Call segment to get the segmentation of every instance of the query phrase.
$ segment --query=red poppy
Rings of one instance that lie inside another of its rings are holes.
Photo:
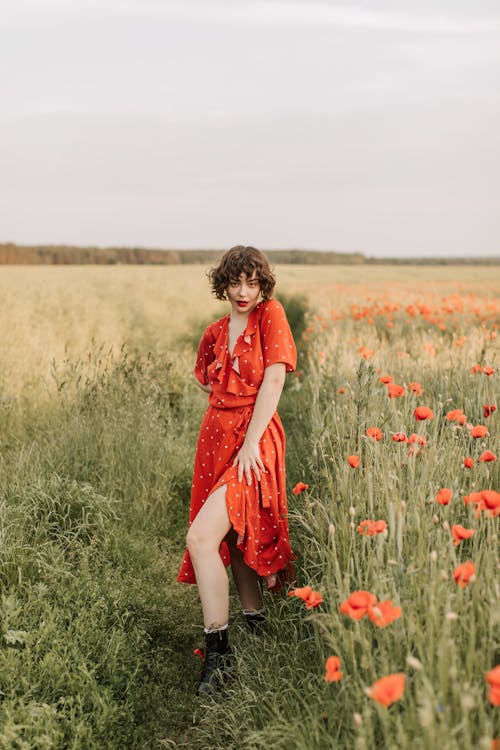
[[[360,460],[359,456],[355,455],[349,455],[347,459],[348,463],[351,468],[356,468],[360,465]]]
[[[369,536],[373,536],[377,534],[381,533],[386,530],[387,526],[385,520],[374,521],[374,520],[367,519],[362,521],[358,526],[357,531],[362,535]]]
[[[489,699],[492,704],[496,706],[500,706],[500,664],[485,674],[486,678],[490,686]]]
[[[490,404],[492,405],[484,405],[483,407],[484,413],[484,417],[487,418],[497,410],[497,408],[495,404]]]
[[[404,432],[398,432],[393,434],[391,438],[393,442],[402,442],[406,443],[410,441]]]
[[[408,385],[409,390],[417,396],[423,395],[424,391],[423,387],[422,386],[419,382],[409,382]]]
[[[466,420],[466,418],[461,409],[455,409],[447,412],[446,417],[447,421],[458,421],[461,423],[462,418],[464,418],[464,423]]]
[[[472,468],[474,464],[474,459],[471,457],[468,457],[464,458],[463,464],[465,468]]]
[[[305,602],[307,610],[319,606],[323,600],[322,596],[318,591],[314,591],[311,587],[307,586],[302,588],[297,588],[289,592],[287,596],[295,596],[299,598]]]
[[[389,398],[396,398],[401,397],[405,395],[405,387],[391,382],[387,384],[387,394]]]
[[[473,562],[469,560],[459,565],[454,569],[453,574],[455,581],[461,588],[465,588],[470,581],[473,576],[475,576],[476,570],[475,566]]]
[[[402,611],[400,607],[393,607],[392,600],[385,600],[387,601],[379,602],[373,607],[369,609],[368,614],[369,619],[378,627],[384,627],[390,624],[402,615]]]
[[[344,387],[341,387],[337,389],[337,393],[340,394],[344,394],[346,390]]]
[[[309,485],[306,484],[302,482],[298,482],[292,490],[293,494],[297,495],[308,489]]]
[[[460,542],[469,538],[476,532],[472,529],[467,529],[460,525],[452,525],[451,530],[454,540],[454,547],[461,543]]]
[[[381,441],[383,438],[383,434],[380,428],[376,427],[369,427],[366,431],[366,435],[376,441]]]
[[[204,650],[201,648],[195,648],[192,653],[197,656],[201,659],[203,660],[204,658]]]
[[[495,369],[494,368],[490,366],[487,366],[483,368],[483,372],[488,376],[490,376],[494,374],[495,373]]]
[[[483,509],[488,512],[492,516],[496,516],[500,515],[500,493],[493,490],[484,490],[480,492],[483,505]]]
[[[420,406],[415,409],[413,413],[415,418],[419,421],[430,419],[434,417],[434,415],[431,409],[425,406]]]
[[[470,435],[475,438],[482,438],[488,435],[488,431],[486,427],[482,425],[478,425],[473,427],[470,431]]]
[[[415,444],[415,443],[421,446],[426,446],[426,438],[425,436],[414,433],[408,438],[408,442],[411,444]]]
[[[393,382],[393,378],[389,375],[387,375],[379,377],[379,382],[386,385],[389,384]]]
[[[350,595],[339,607],[341,613],[347,615],[353,619],[359,620],[366,616],[369,609],[375,605],[377,600],[373,594],[367,591],[360,590],[352,593]]]
[[[435,498],[436,502],[442,505],[448,505],[452,497],[453,493],[450,488],[444,488],[439,490]]]
[[[480,463],[481,462],[488,462],[495,461],[496,459],[496,455],[489,450],[487,450],[483,452],[479,458]]]
[[[369,697],[381,704],[387,707],[396,701],[400,700],[403,695],[405,686],[405,674],[401,673],[397,673],[389,675],[378,680],[370,687],[367,690]]]
[[[343,673],[339,671],[340,665],[340,658],[337,656],[331,656],[327,658],[325,666],[325,675],[324,680],[328,682],[332,681],[333,682],[339,681],[343,677]]]
[[[470,373],[474,375],[474,374],[482,372],[483,370],[482,366],[480,364],[476,364],[471,367]]]
[[[375,351],[367,348],[363,346],[359,348],[359,353],[362,358],[367,359],[371,358],[375,353]]]

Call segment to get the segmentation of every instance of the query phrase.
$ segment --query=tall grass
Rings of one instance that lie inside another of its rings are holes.
[[[193,697],[200,663],[191,651],[201,643],[201,614],[196,588],[174,582],[183,551],[196,434],[207,399],[190,379],[193,345],[169,332],[170,349],[162,346],[153,325],[142,348],[139,329],[130,333],[128,347],[88,339],[80,356],[70,347],[44,364],[45,391],[7,389],[0,403],[0,690],[0,748],[212,748],[399,748],[489,748],[499,732],[499,712],[488,701],[484,673],[500,662],[500,612],[498,518],[478,517],[462,497],[474,490],[499,487],[498,462],[478,463],[484,448],[496,449],[498,411],[485,420],[482,405],[496,403],[498,375],[469,374],[472,363],[496,365],[498,312],[482,320],[471,311],[448,313],[446,327],[400,312],[376,315],[373,321],[352,314],[348,303],[365,304],[368,297],[354,286],[331,302],[332,316],[324,305],[310,312],[301,342],[302,374],[289,376],[279,409],[287,431],[287,472],[289,488],[303,480],[310,488],[299,496],[288,495],[298,585],[309,585],[323,594],[323,604],[309,612],[295,596],[265,594],[269,622],[264,635],[247,633],[235,593],[231,588],[231,639],[237,658],[237,675],[224,693],[208,700]],[[360,588],[402,606],[402,617],[381,630],[366,618],[356,623],[338,611],[341,601]],[[363,692],[378,678],[393,672],[406,673],[405,696],[386,710]],[[402,384],[420,380],[425,393],[390,400],[378,377],[386,373]],[[472,424],[486,424],[491,434],[481,441],[445,418],[448,409],[461,407]],[[453,568],[467,558],[476,563],[476,579],[462,590],[453,581]],[[426,435],[428,445],[409,456],[409,445],[390,440],[397,431]],[[374,537],[361,537],[356,528],[364,518],[385,519],[388,532]],[[332,653],[341,657],[342,681],[324,682],[325,658]],[[456,522],[475,529],[475,536],[455,548],[448,528]],[[434,419],[417,424],[412,413],[417,403],[432,407]],[[452,503],[443,507],[433,500],[441,486],[453,489]],[[380,426],[385,438],[376,443],[365,435],[368,426]],[[472,471],[461,466],[465,454],[477,459]],[[351,470],[347,455],[360,455],[360,467]],[[297,325],[303,325],[305,308],[297,303]],[[365,359],[359,354],[362,345],[374,351]],[[202,326],[204,311],[190,310]],[[325,292],[316,280],[316,301]],[[34,366],[32,383],[42,374]],[[429,290],[439,299],[439,287]]]

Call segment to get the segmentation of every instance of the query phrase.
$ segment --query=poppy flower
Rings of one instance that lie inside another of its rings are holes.
[[[409,390],[417,396],[423,395],[424,391],[423,387],[422,386],[419,382],[409,382],[408,385]]]
[[[417,444],[421,446],[426,446],[426,438],[425,436],[414,433],[408,438],[408,442],[413,445],[413,444]]]
[[[398,432],[393,434],[391,438],[393,442],[402,442],[406,443],[408,442],[408,438],[404,432]]]
[[[360,465],[360,460],[359,456],[355,455],[349,455],[347,459],[348,463],[351,468],[356,468]]]
[[[381,441],[383,438],[383,434],[380,428],[376,427],[369,427],[366,431],[366,435],[376,441]]]
[[[455,409],[447,412],[446,417],[447,421],[456,421],[462,424],[466,422],[466,417],[461,409]]]
[[[343,673],[339,671],[340,663],[340,658],[337,656],[331,656],[327,658],[325,665],[325,675],[324,680],[328,682],[334,682],[338,681],[343,678]]]
[[[490,376],[494,374],[495,373],[495,369],[494,368],[490,366],[487,366],[483,368],[483,372],[488,376]]]
[[[482,438],[488,435],[489,433],[486,427],[482,425],[475,425],[470,431],[470,435],[475,438]]]
[[[373,594],[367,591],[360,590],[352,593],[350,595],[339,607],[341,613],[347,615],[355,620],[359,620],[366,616],[369,609],[375,605],[377,600]]]
[[[204,659],[204,650],[201,648],[195,648],[192,653],[197,656],[202,660]]]
[[[323,600],[322,596],[318,591],[314,591],[311,587],[307,586],[302,588],[297,588],[289,592],[287,596],[295,596],[299,598],[305,602],[307,610],[319,606]]]
[[[448,505],[452,497],[453,493],[450,488],[444,488],[439,490],[435,498],[436,502],[442,505]]]
[[[337,389],[337,393],[340,394],[344,394],[346,390],[344,387],[341,387]]]
[[[386,707],[390,706],[394,702],[400,700],[404,692],[406,675],[402,673],[397,673],[386,676],[376,681],[371,687],[367,688],[367,692],[368,696],[377,702]]]
[[[377,534],[381,533],[386,530],[387,526],[385,520],[376,521],[368,519],[361,522],[358,527],[357,531],[362,535],[369,536],[373,536]]]
[[[500,493],[493,490],[484,490],[480,492],[484,511],[485,510],[488,511],[491,516],[500,516]]]
[[[379,377],[379,382],[381,382],[383,384],[387,385],[393,382],[393,378],[389,375],[387,375]]]
[[[391,382],[387,384],[387,394],[389,398],[396,398],[401,397],[405,395],[405,387]]]
[[[474,464],[474,459],[471,457],[468,457],[464,458],[463,464],[465,468],[472,468]]]
[[[500,706],[500,664],[485,674],[486,678],[490,686],[489,699],[492,704],[496,706]]]
[[[308,489],[309,485],[306,484],[302,482],[298,482],[292,490],[293,494],[297,495]]]
[[[484,405],[483,407],[484,413],[484,417],[487,418],[497,410],[497,409],[496,405],[492,404],[490,405]]]
[[[434,417],[434,415],[431,409],[425,406],[420,406],[415,409],[413,413],[414,417],[419,421],[430,419]]]
[[[375,351],[367,348],[363,346],[359,348],[359,353],[362,358],[367,359],[371,358],[375,353]]]
[[[477,571],[473,562],[469,560],[459,565],[454,569],[453,574],[455,581],[461,588],[465,588]]]
[[[476,364],[472,366],[470,370],[470,374],[474,375],[474,374],[482,372],[483,370],[482,366],[480,364]]]
[[[452,525],[451,530],[454,540],[454,547],[461,543],[460,542],[469,538],[476,532],[472,529],[467,529],[460,525]]]
[[[387,601],[379,602],[373,607],[368,610],[368,618],[378,627],[384,627],[390,624],[402,615],[401,607],[393,607],[392,600],[385,600]]]
[[[495,461],[496,459],[496,455],[489,450],[485,450],[481,455],[478,460],[481,462],[488,462]]]

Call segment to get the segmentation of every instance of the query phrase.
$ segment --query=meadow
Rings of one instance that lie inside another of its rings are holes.
[[[500,589],[498,422],[500,278],[497,268],[435,267],[277,266],[278,292],[290,316],[299,349],[298,373],[289,376],[278,408],[287,432],[287,478],[292,546],[296,553],[296,588],[264,596],[269,620],[264,634],[248,633],[232,588],[230,635],[236,654],[237,674],[222,695],[196,699],[194,690],[201,663],[193,651],[202,644],[202,618],[196,588],[174,582],[183,552],[195,441],[206,401],[191,375],[196,344],[205,324],[227,312],[225,305],[210,298],[203,266],[24,267],[0,267],[0,504],[0,750],[179,748],[198,750],[281,748],[494,750],[500,736]]]

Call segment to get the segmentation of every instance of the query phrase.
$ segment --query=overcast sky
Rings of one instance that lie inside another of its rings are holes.
[[[229,247],[241,243],[266,248],[307,248],[358,251],[377,256],[460,255],[500,255],[500,4],[487,0],[191,0],[2,0],[0,35],[0,241],[187,248]]]

